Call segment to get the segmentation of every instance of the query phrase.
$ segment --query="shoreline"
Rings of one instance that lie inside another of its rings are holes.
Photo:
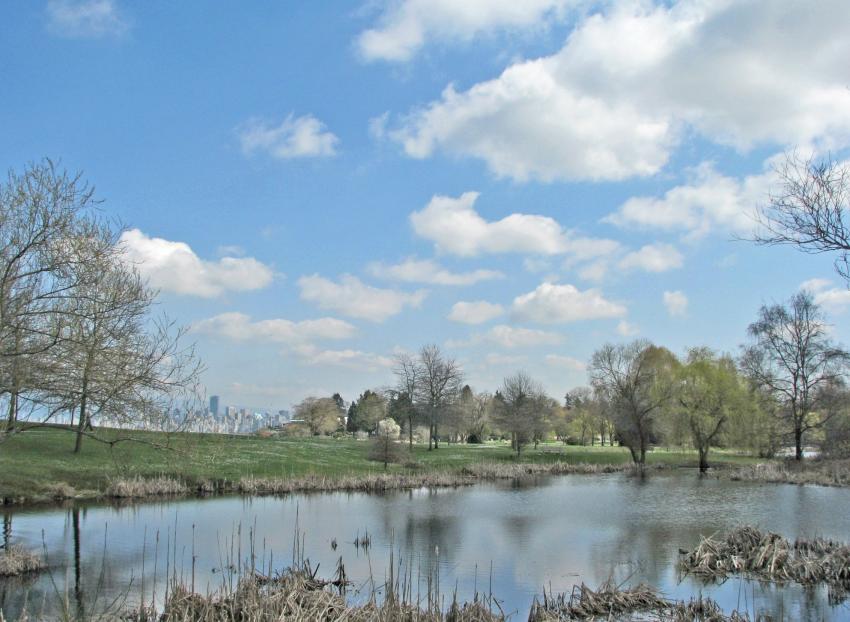
[[[183,499],[230,495],[269,496],[295,494],[346,492],[378,493],[421,488],[457,488],[490,482],[553,475],[593,475],[635,472],[633,464],[604,464],[559,462],[506,464],[482,462],[453,470],[436,470],[424,472],[390,473],[378,472],[346,476],[311,475],[283,478],[246,476],[236,480],[207,480],[191,484],[171,476],[123,478],[113,480],[104,491],[77,491],[67,484],[59,485],[55,494],[29,497],[7,497],[0,500],[0,508],[17,509],[62,507],[66,503],[79,501],[102,502],[114,501],[127,502],[160,499]],[[646,472],[674,470],[681,467],[663,464],[645,466]]]

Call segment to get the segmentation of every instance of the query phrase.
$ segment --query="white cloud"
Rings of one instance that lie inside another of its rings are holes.
[[[800,289],[808,291],[813,295],[815,303],[822,306],[828,311],[835,313],[844,313],[850,306],[850,289],[836,287],[832,287],[832,281],[820,278],[817,278],[808,280],[801,284]]]
[[[637,335],[640,331],[639,327],[625,320],[623,320],[618,323],[617,327],[617,331],[621,336],[628,337]]]
[[[325,127],[323,123],[310,114],[295,118],[291,113],[278,126],[259,119],[253,119],[240,126],[237,130],[243,152],[249,155],[261,150],[278,159],[332,156],[336,154],[336,149],[339,139]]]
[[[553,332],[506,325],[498,325],[483,333],[476,333],[467,340],[450,340],[446,343],[447,347],[459,348],[472,346],[484,343],[491,343],[509,349],[557,344],[563,341],[562,335]]]
[[[639,250],[630,252],[624,256],[618,265],[623,270],[631,270],[635,269],[658,273],[682,267],[683,263],[683,256],[675,247],[669,244],[658,244],[643,245]]]
[[[334,318],[327,317],[296,322],[284,319],[273,319],[252,321],[250,316],[237,312],[228,312],[196,322],[192,326],[192,331],[219,336],[238,341],[271,342],[289,344],[302,344],[313,339],[328,340],[348,339],[356,335],[356,328],[348,322]]]
[[[772,170],[760,174],[748,176],[740,180],[719,174],[710,163],[704,163],[692,171],[692,179],[686,184],[677,186],[667,191],[662,198],[648,197],[635,197],[628,200],[614,213],[603,220],[619,226],[685,232],[690,239],[701,237],[714,230],[742,233],[754,229],[756,207],[767,199],[771,185],[775,183],[776,177]]]
[[[662,169],[683,137],[693,135],[742,150],[758,145],[817,145],[834,150],[850,144],[850,91],[847,87],[847,59],[850,55],[846,26],[850,19],[850,4],[843,0],[827,0],[814,11],[807,3],[760,1],[744,2],[685,0],[676,3],[612,2],[601,12],[590,12],[577,23],[562,50],[550,56],[513,63],[499,76],[461,91],[449,84],[437,100],[413,110],[388,132],[412,158],[427,158],[439,151],[482,159],[495,174],[521,181],[567,179],[615,180],[654,174]]]
[[[665,291],[663,294],[663,302],[670,316],[682,316],[686,314],[689,302],[687,296],[682,291]]]
[[[310,344],[300,345],[292,349],[301,359],[303,363],[313,366],[328,367],[340,367],[362,371],[374,371],[389,368],[394,364],[393,359],[388,357],[351,349],[337,350],[322,350]]]
[[[622,317],[627,311],[623,305],[605,299],[601,292],[596,289],[580,290],[569,284],[541,283],[534,291],[514,298],[512,312],[517,319],[545,323],[565,323],[595,319]]]
[[[483,301],[477,301],[471,302],[459,301],[453,305],[447,319],[457,322],[469,324],[481,324],[503,315],[504,309],[501,305]]]
[[[119,243],[123,247],[125,260],[134,265],[153,287],[173,293],[211,298],[228,291],[248,291],[264,288],[272,282],[274,274],[272,269],[254,258],[246,257],[223,257],[216,261],[201,260],[188,244],[148,236],[136,228],[122,232]]]
[[[336,282],[316,274],[302,277],[297,281],[301,291],[301,299],[316,304],[319,308],[332,310],[346,316],[364,319],[374,322],[381,322],[399,313],[406,307],[418,307],[427,295],[427,291],[421,290],[410,293],[387,289],[382,289],[366,285],[355,276],[345,274]]]
[[[504,278],[502,273],[494,270],[480,269],[468,272],[456,273],[448,270],[432,260],[418,260],[411,258],[390,266],[382,263],[374,263],[369,268],[370,273],[375,277],[397,281],[438,285],[462,286],[474,284],[478,282]]]
[[[48,30],[59,36],[71,38],[97,38],[122,36],[130,26],[120,14],[113,0],[49,0],[47,4]]]
[[[523,253],[537,255],[569,254],[579,261],[611,253],[619,247],[618,243],[612,240],[575,237],[552,218],[546,216],[514,213],[496,221],[487,221],[473,208],[479,195],[477,192],[465,192],[458,198],[438,195],[434,196],[423,210],[411,213],[410,218],[413,228],[417,235],[434,243],[438,251],[461,256],[475,256],[488,253]]]
[[[549,354],[545,356],[545,360],[548,364],[563,367],[575,371],[583,371],[587,368],[585,363],[573,357],[553,354]]]
[[[379,20],[379,26],[362,32],[357,40],[357,47],[364,59],[369,61],[380,60],[397,62],[410,60],[429,40],[466,42],[481,34],[500,29],[524,29],[538,27],[547,16],[560,14],[567,5],[572,4],[571,0],[485,0],[404,0],[400,2],[387,2]]]

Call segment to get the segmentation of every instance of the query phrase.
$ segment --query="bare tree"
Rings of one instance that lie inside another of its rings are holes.
[[[396,396],[400,404],[404,404],[404,415],[406,419],[409,439],[409,450],[413,451],[413,430],[416,413],[414,401],[417,391],[417,385],[422,375],[419,363],[410,355],[405,353],[396,357],[393,371],[396,377]]]
[[[10,171],[5,184],[0,184],[0,396],[9,399],[5,435],[18,431],[17,422],[22,408],[48,418],[54,413],[40,403],[44,381],[49,379],[50,352],[60,342],[66,319],[61,311],[86,273],[77,268],[116,254],[112,239],[98,235],[104,228],[91,218],[94,202],[93,191],[77,177],[58,170],[50,160],[29,166],[21,176]]]
[[[850,224],[847,220],[850,207],[850,166],[830,159],[818,162],[811,158],[803,158],[794,152],[786,155],[784,162],[775,169],[780,181],[780,188],[770,196],[768,205],[758,209],[757,218],[761,230],[757,231],[754,238],[757,243],[765,245],[791,245],[806,253],[838,253],[835,263],[836,271],[850,284]]]
[[[439,424],[442,416],[449,405],[457,398],[462,382],[463,376],[461,368],[454,359],[444,357],[437,345],[427,345],[420,350],[418,364],[421,371],[416,390],[417,399],[427,414],[429,422],[429,450],[439,448]]]
[[[846,373],[850,354],[829,339],[827,325],[820,309],[809,292],[802,291],[794,295],[786,306],[777,304],[761,307],[757,321],[750,325],[748,331],[755,343],[745,348],[741,360],[742,369],[757,385],[768,390],[781,406],[779,410],[793,433],[796,460],[802,460],[805,433],[823,425],[835,411],[827,408],[818,413],[822,397],[828,394],[824,389],[841,381]]]
[[[646,453],[654,435],[655,417],[670,400],[673,385],[667,378],[671,361],[676,359],[666,349],[656,347],[644,340],[637,340],[627,344],[606,344],[594,353],[590,366],[590,374],[593,387],[608,402],[621,443],[628,447],[635,463],[640,469],[645,465]]]
[[[513,375],[505,378],[494,402],[494,418],[501,429],[511,433],[512,447],[519,458],[522,447],[529,442],[537,439],[547,415],[547,409],[551,408],[550,400],[546,397],[541,385],[532,379],[524,372],[518,372]]]

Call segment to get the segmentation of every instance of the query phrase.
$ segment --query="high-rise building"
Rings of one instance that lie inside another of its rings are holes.
[[[219,399],[220,399],[218,395],[214,395],[210,397],[209,404],[209,409],[211,413],[214,417],[217,417],[219,413]]]

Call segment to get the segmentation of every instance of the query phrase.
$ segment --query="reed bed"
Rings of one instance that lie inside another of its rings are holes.
[[[749,622],[749,617],[736,611],[727,616],[715,601],[707,598],[693,599],[687,602],[671,601],[662,597],[657,589],[643,584],[634,587],[622,588],[609,581],[595,590],[584,584],[574,586],[570,594],[548,595],[544,590],[542,603],[535,598],[528,620],[532,622],[544,622],[632,620],[636,619],[669,622]]]
[[[20,576],[41,571],[46,567],[45,563],[42,557],[34,552],[17,545],[12,545],[0,554],[0,577],[7,577]]]
[[[337,579],[327,580],[318,579],[307,561],[298,566],[288,569],[275,576],[267,576],[254,571],[241,578],[233,589],[227,589],[205,596],[194,593],[182,584],[174,584],[160,614],[151,608],[142,608],[124,616],[125,620],[141,622],[263,622],[274,620],[294,622],[500,622],[506,619],[501,612],[494,612],[486,599],[476,599],[470,603],[459,603],[455,597],[446,609],[441,608],[438,589],[431,584],[423,605],[416,602],[409,584],[392,580],[385,586],[388,591],[379,603],[374,591],[366,603],[356,605],[348,604],[345,595],[345,587],[350,584],[345,580],[342,565],[338,570]]]
[[[140,477],[116,479],[110,481],[104,494],[108,497],[117,498],[140,498],[158,496],[184,495],[190,493],[190,488],[182,481],[166,476],[160,476],[153,478],[144,478]]]
[[[732,531],[720,538],[704,537],[693,551],[682,553],[679,563],[681,570],[704,577],[722,579],[734,574],[746,574],[760,579],[781,582],[794,582],[807,586],[826,584],[831,588],[830,598],[834,600],[843,599],[850,588],[850,548],[847,544],[823,539],[799,539],[792,543],[775,533],[763,532],[748,525]]]
[[[583,463],[519,464],[484,463],[466,466],[456,471],[446,471],[395,473],[377,473],[344,477],[329,477],[316,475],[294,478],[268,478],[244,477],[235,484],[235,491],[245,494],[286,494],[302,492],[330,492],[335,491],[358,492],[382,492],[392,490],[424,488],[457,487],[471,485],[483,481],[518,479],[531,476],[577,474],[596,474],[632,471],[631,465],[604,465]]]
[[[837,486],[837,487],[850,486],[850,460],[827,460],[808,460],[801,463],[792,461],[761,463],[728,470],[720,475],[734,481],[746,481],[766,483],[785,483],[803,485]]]

